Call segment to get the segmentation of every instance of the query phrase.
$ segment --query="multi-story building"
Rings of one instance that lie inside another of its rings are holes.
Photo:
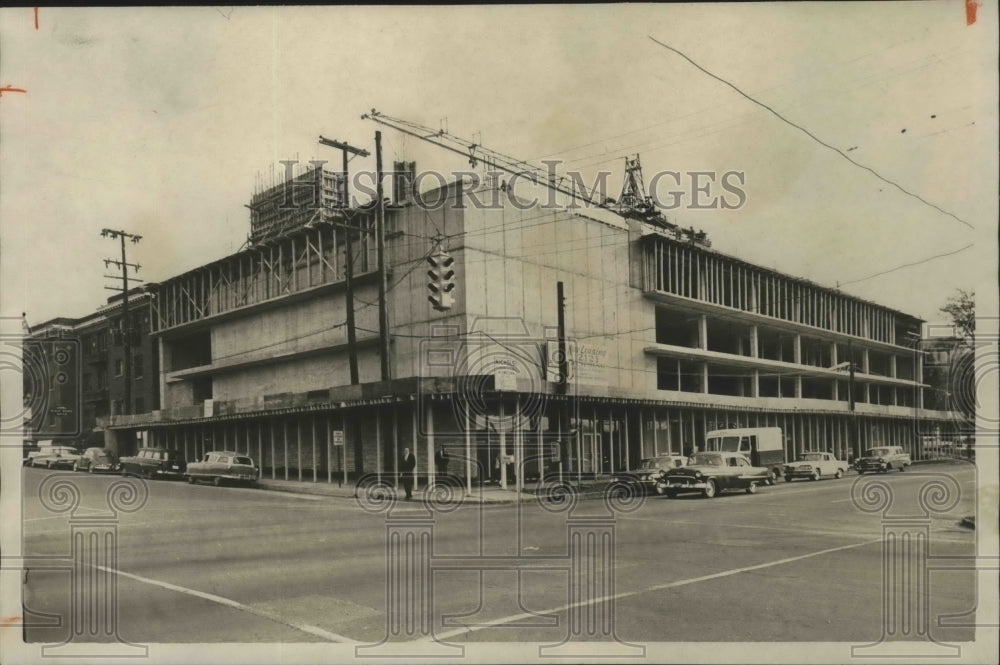
[[[159,356],[161,411],[107,419],[109,439],[139,431],[194,458],[213,447],[243,450],[260,460],[267,477],[330,481],[367,472],[395,472],[403,447],[416,451],[419,475],[433,476],[433,452],[443,444],[451,454],[450,472],[473,479],[491,474],[511,460],[520,480],[548,467],[569,474],[606,474],[636,466],[643,456],[698,448],[709,430],[737,426],[780,426],[788,456],[821,448],[846,456],[873,444],[903,444],[919,459],[920,430],[951,425],[951,413],[924,408],[921,355],[913,350],[922,322],[913,316],[713,250],[666,229],[601,210],[549,209],[514,198],[500,186],[474,191],[456,184],[435,192],[443,207],[405,201],[386,210],[385,232],[389,355],[383,370],[379,320],[379,275],[373,213],[359,210],[336,221],[320,219],[158,284],[152,311]],[[453,257],[457,283],[453,308],[438,312],[428,301],[426,259],[440,246]],[[353,296],[358,380],[352,384],[346,299]],[[351,228],[355,270],[349,290],[345,278],[347,228]],[[564,292],[564,326],[560,328],[559,285]]]
[[[33,410],[41,418],[32,428],[37,438],[52,438],[46,434],[73,439],[82,444],[101,445],[105,435],[96,427],[97,419],[125,413],[144,413],[159,407],[158,359],[155,342],[149,335],[150,325],[149,294],[137,288],[129,293],[131,373],[131,404],[126,408],[126,375],[123,300],[121,293],[109,298],[106,304],[91,314],[78,318],[57,318],[34,326],[25,343],[25,357],[44,358],[46,371],[33,375],[25,371],[24,391],[27,401],[40,390],[52,395]],[[68,359],[65,363],[58,363],[58,359]]]

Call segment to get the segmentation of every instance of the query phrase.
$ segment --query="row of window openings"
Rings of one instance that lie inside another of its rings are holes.
[[[700,349],[699,329],[700,316],[657,310],[656,317],[656,343]],[[706,327],[706,350],[752,358],[751,332],[749,327],[708,320]],[[850,359],[847,345],[836,343],[837,364],[833,362],[832,343],[800,336],[800,364],[827,368]],[[779,333],[758,328],[758,341],[757,358],[788,362],[795,362],[795,335]],[[868,350],[868,373],[883,376],[892,376],[891,355]],[[896,377],[906,380],[915,380],[915,359],[896,355]],[[861,370],[862,353],[856,350],[854,360],[857,370]]]
[[[747,397],[753,397],[753,375],[732,369],[707,367],[707,389],[705,389],[706,373],[702,364],[698,362],[659,358],[657,370],[657,389],[663,390]],[[855,402],[885,405],[913,406],[915,389],[890,386],[856,384]],[[802,377],[801,382],[801,398],[848,401],[850,388],[849,380],[816,379]],[[796,376],[778,376],[761,373],[758,377],[758,397],[796,397]]]

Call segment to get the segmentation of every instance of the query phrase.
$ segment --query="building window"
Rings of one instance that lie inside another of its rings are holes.
[[[133,378],[142,378],[144,371],[143,356],[140,354],[136,354],[133,359],[133,363],[132,370]]]
[[[115,360],[115,376],[122,376],[124,371],[123,364],[124,366],[123,360]]]
[[[145,408],[144,399],[141,397],[137,397],[134,402],[135,406],[134,412],[138,414],[145,413]]]

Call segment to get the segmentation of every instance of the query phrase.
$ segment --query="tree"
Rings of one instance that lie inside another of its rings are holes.
[[[975,332],[975,292],[967,292],[961,289],[957,289],[957,294],[950,297],[940,311],[950,316],[957,334],[964,339],[968,344],[974,340]]]

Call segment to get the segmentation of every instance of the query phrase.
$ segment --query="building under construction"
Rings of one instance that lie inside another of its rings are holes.
[[[913,346],[922,321],[905,313],[727,255],[661,225],[600,210],[557,209],[511,204],[510,192],[482,192],[479,199],[500,201],[489,208],[463,204],[463,185],[440,190],[450,204],[432,211],[403,199],[385,210],[386,330],[380,330],[378,255],[374,209],[344,211],[266,233],[264,217],[254,218],[256,241],[245,249],[159,283],[152,309],[162,409],[106,420],[109,441],[128,453],[140,434],[195,458],[212,449],[239,450],[259,460],[266,477],[328,483],[369,473],[395,474],[403,446],[416,452],[420,477],[434,479],[433,451],[443,444],[451,454],[450,472],[477,483],[511,462],[518,482],[548,469],[565,475],[606,474],[635,467],[644,456],[695,449],[711,429],[747,426],[780,426],[789,458],[807,450],[830,449],[845,457],[873,444],[902,444],[919,460],[921,432],[952,427],[953,413],[924,408],[921,354]],[[455,259],[455,304],[441,312],[428,302],[427,258],[440,247]],[[565,365],[552,352],[565,347]],[[383,363],[381,333],[390,352]]]
[[[336,211],[345,206],[343,174],[325,169],[322,162],[312,162],[297,175],[293,174],[297,163],[289,162],[285,165],[289,171],[283,180],[266,188],[259,185],[248,206],[251,212],[249,241],[252,245],[313,222],[317,217],[334,215]]]

